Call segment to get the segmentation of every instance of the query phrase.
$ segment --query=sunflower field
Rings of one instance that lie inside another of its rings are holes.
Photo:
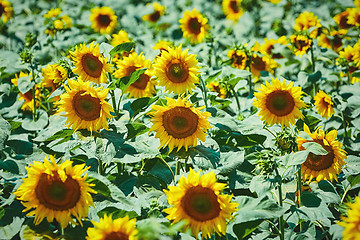
[[[360,0],[159,0],[155,2],[144,0],[98,0],[90,1],[54,0],[0,0],[0,240],[129,240],[214,239],[218,240],[253,239],[301,240],[306,239],[360,239]]]

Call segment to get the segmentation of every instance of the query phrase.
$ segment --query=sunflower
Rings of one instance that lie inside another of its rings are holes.
[[[156,93],[154,85],[154,81],[152,80],[151,67],[151,63],[149,60],[145,60],[145,58],[143,54],[138,55],[137,53],[133,52],[127,57],[125,57],[121,60],[118,60],[116,65],[118,69],[114,73],[115,78],[121,78],[126,76],[130,76],[132,72],[142,68],[148,68],[144,73],[140,75],[138,79],[127,88],[125,92],[129,92],[129,97],[139,98],[144,97],[151,97],[155,93]]]
[[[51,9],[46,13],[42,16],[45,18],[55,18],[61,14],[62,12],[63,11],[59,8],[53,8]]]
[[[280,0],[265,0],[274,4],[277,4],[282,1]]]
[[[43,97],[39,84],[35,84],[33,88],[30,89],[30,90],[23,94],[24,93],[19,92],[19,98],[18,100],[20,101],[24,100],[24,102],[21,107],[21,110],[26,111],[33,111],[34,109],[34,103],[33,96],[34,98],[33,92],[35,88],[35,102],[37,109],[40,105],[41,100]],[[27,74],[21,71],[19,75],[15,74],[15,78],[11,79],[11,82],[16,86],[18,86],[18,79],[24,77],[30,77],[29,81],[32,81],[33,78],[32,78],[31,74]]]
[[[351,84],[356,84],[354,83],[360,82],[360,78],[353,76],[352,76],[350,80]],[[359,68],[351,66],[349,66],[349,73],[350,75],[356,71],[360,70]]]
[[[242,0],[223,0],[222,3],[222,8],[225,15],[227,19],[229,19],[235,22],[238,21],[243,14],[244,13],[244,9],[241,6],[241,4]]]
[[[169,190],[163,190],[168,197],[169,204],[173,206],[164,210],[164,212],[168,214],[167,218],[175,223],[185,219],[186,222],[185,229],[191,228],[192,233],[196,238],[201,231],[203,237],[210,238],[214,231],[219,234],[226,235],[227,221],[233,218],[232,213],[236,212],[237,210],[238,203],[231,203],[232,195],[222,194],[221,192],[227,185],[223,183],[218,183],[214,171],[201,175],[200,177],[201,170],[196,172],[191,168],[188,177],[181,176],[178,186],[169,186]]]
[[[254,51],[259,52],[265,55],[267,55],[275,59],[279,58],[283,58],[283,56],[279,53],[274,53],[273,51],[276,44],[280,44],[285,45],[288,43],[286,37],[284,36],[279,37],[281,38],[275,39],[269,39],[265,38],[264,41],[264,43],[260,45],[258,42],[255,42],[254,46],[251,48],[253,52]]]
[[[340,29],[348,29],[352,27],[352,25],[348,23],[348,18],[350,14],[351,10],[351,8],[347,8],[346,10],[338,14],[333,17],[334,20],[337,24]]]
[[[79,48],[76,46],[74,51],[70,51],[71,57],[74,62],[75,66],[73,72],[77,74],[85,81],[90,81],[94,82],[98,84],[107,82],[107,72],[111,72],[112,64],[109,64],[107,58],[105,59],[100,52],[99,45],[92,42],[88,48],[85,44],[81,44]]]
[[[108,89],[95,88],[88,82],[83,82],[79,77],[78,81],[72,80],[68,80],[69,87],[65,86],[67,93],[60,95],[61,99],[59,103],[60,106],[58,110],[59,114],[64,111],[67,118],[66,126],[71,126],[76,131],[79,129],[87,129],[91,131],[97,131],[103,128],[108,129],[107,119],[113,117],[110,112],[114,110],[112,107],[105,99],[108,94]]]
[[[26,168],[28,173],[28,177],[24,179],[22,185],[18,188],[14,194],[22,203],[26,207],[23,212],[33,210],[26,215],[31,216],[35,215],[34,224],[39,225],[45,217],[49,222],[53,222],[54,218],[58,221],[63,229],[70,223],[75,223],[72,217],[73,215],[82,226],[81,219],[87,217],[89,206],[93,206],[93,200],[90,193],[97,193],[91,188],[92,184],[86,183],[86,175],[82,176],[86,170],[91,167],[84,168],[85,164],[72,166],[73,161],[67,160],[60,164],[56,164],[54,156],[49,157],[45,156],[44,163],[35,160],[33,164]]]
[[[333,107],[334,103],[332,102],[331,97],[321,90],[319,90],[319,91],[314,97],[315,103],[314,103],[319,114],[323,117],[328,118],[332,115],[333,115],[335,111],[334,111]]]
[[[130,42],[130,40],[128,36],[128,33],[124,30],[120,30],[117,34],[113,34],[112,36],[111,45],[114,46],[114,47],[118,45],[126,42]]]
[[[161,5],[161,4],[157,2],[153,2],[152,5],[153,3],[154,12],[150,14],[147,14],[142,17],[142,20],[150,22],[155,23],[160,19],[160,17],[164,15],[165,11],[165,7]]]
[[[292,81],[288,86],[284,79],[282,83],[277,79],[273,79],[272,84],[266,81],[266,85],[261,85],[261,89],[254,93],[255,99],[253,105],[256,107],[261,108],[257,116],[261,115],[261,120],[264,120],[266,124],[272,125],[280,123],[283,126],[289,126],[295,123],[295,119],[304,117],[300,110],[300,108],[306,107],[306,105],[301,99],[303,92],[301,91],[301,87],[294,87]]]
[[[338,179],[336,175],[341,172],[341,167],[347,163],[343,160],[347,158],[345,150],[341,149],[343,144],[335,140],[337,136],[337,131],[333,130],[329,132],[325,135],[325,133],[320,127],[316,129],[314,133],[311,133],[307,125],[304,123],[304,130],[313,140],[307,140],[303,138],[299,137],[297,139],[299,151],[304,150],[303,143],[310,142],[315,142],[320,144],[329,154],[323,155],[316,155],[310,152],[306,160],[301,167],[301,172],[303,176],[303,181],[309,180],[309,182],[314,178],[316,178],[316,181]]]
[[[155,137],[160,139],[161,147],[169,146],[169,152],[173,151],[174,147],[177,147],[178,152],[184,146],[187,152],[189,146],[196,146],[198,137],[201,141],[205,141],[206,131],[211,127],[207,119],[212,115],[208,112],[200,112],[205,107],[199,108],[193,107],[187,99],[183,99],[179,97],[177,100],[169,98],[167,98],[167,106],[152,105],[152,109],[155,110],[149,113],[152,117],[151,121],[153,124],[149,131],[156,131]]]
[[[313,27],[317,27],[310,33],[310,37],[313,39],[317,37],[318,33],[318,29],[322,26],[319,19],[311,12],[306,12],[299,14],[297,18],[295,20],[294,30],[297,31],[305,31]]]
[[[347,60],[349,62],[353,62],[354,60],[354,55],[355,51],[354,47],[349,45],[350,46],[346,46],[343,50],[339,52],[339,58],[343,58]]]
[[[215,92],[219,93],[218,94],[218,98],[219,97],[223,99],[227,98],[226,97],[226,93],[227,93],[225,88],[224,87],[219,84],[221,83],[215,82],[211,82],[207,84],[207,88],[208,87],[210,91]]]
[[[167,91],[176,93],[181,94],[189,90],[191,93],[191,89],[195,88],[195,84],[199,82],[199,78],[196,76],[200,67],[197,66],[198,61],[195,54],[188,54],[188,49],[182,51],[182,46],[177,47],[173,48],[168,47],[167,51],[162,51],[162,55],[157,58],[153,67],[154,71],[154,75],[158,78],[160,85],[164,86]]]
[[[345,228],[342,235],[343,235],[343,240],[358,240],[360,236],[360,197],[356,195],[354,202],[349,204],[347,204],[348,209],[347,210],[347,217],[341,216],[342,222],[338,222],[339,225],[344,227]]]
[[[161,56],[162,52],[164,51],[168,52],[168,48],[174,48],[174,46],[172,42],[160,40],[153,46],[153,50],[160,50],[160,52],[157,56],[157,57]]]
[[[62,66],[58,64],[50,64],[52,65],[47,65],[46,67],[42,69],[42,74],[44,78],[42,79],[43,85],[43,87],[51,87],[53,91],[60,87],[62,83],[63,82],[68,78],[68,74],[66,69]]]
[[[12,17],[13,15],[13,11],[12,4],[8,1],[4,0],[0,0],[0,19],[1,21],[1,18],[3,23],[7,23]]]
[[[90,20],[92,23],[91,27],[95,30],[93,31],[99,32],[102,34],[111,34],[114,30],[118,24],[117,19],[117,17],[114,12],[110,7],[104,6],[100,8],[96,7],[92,9],[91,10]]]
[[[330,34],[321,33],[318,39],[318,45],[321,47],[332,49],[335,51],[338,51],[343,45],[342,40],[345,36],[348,31],[349,30],[343,29],[339,29],[341,30],[334,30],[330,32]],[[329,39],[328,35],[332,36]]]
[[[312,42],[311,38],[310,38],[305,35],[291,35],[290,38],[290,40],[292,44],[292,49],[296,56],[302,56],[302,55],[307,53],[310,50]]]
[[[189,39],[191,43],[199,43],[203,41],[210,27],[207,23],[208,19],[204,18],[202,14],[197,10],[193,9],[191,12],[188,10],[185,11],[183,18],[179,20],[181,31],[182,29],[183,35],[184,37]]]
[[[227,56],[231,59],[232,65],[232,67],[240,69],[245,69],[247,65],[246,66],[247,60],[247,56],[245,52],[239,49],[232,49],[228,51]]]
[[[266,71],[271,73],[273,74],[274,73],[274,69],[278,67],[279,65],[277,62],[267,55],[261,56],[255,53],[254,53],[251,59],[250,68],[251,66],[251,72],[255,79],[255,83],[258,80],[261,75],[262,70],[263,71]]]
[[[355,26],[359,27],[360,25],[360,8],[352,8],[350,11],[348,18],[347,23],[353,26]]]
[[[99,222],[91,221],[95,228],[88,228],[86,240],[98,240],[117,239],[135,240],[137,239],[135,235],[137,234],[137,230],[135,229],[136,219],[130,219],[127,215],[123,218],[120,218],[113,220],[112,217],[105,214],[103,218],[100,218]]]

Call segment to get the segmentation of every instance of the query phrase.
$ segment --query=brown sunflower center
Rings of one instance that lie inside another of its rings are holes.
[[[330,104],[327,100],[326,98],[322,98],[320,101],[320,104],[322,107],[327,109],[328,108]]]
[[[185,138],[190,136],[196,132],[198,125],[198,116],[191,109],[184,107],[180,107],[176,107],[171,109],[164,112],[163,117],[163,123],[165,130],[167,133],[175,138]]]
[[[99,14],[97,18],[97,21],[100,26],[105,27],[109,26],[109,25],[111,21],[110,17],[109,15]]]
[[[296,40],[295,45],[297,49],[301,50],[306,47],[310,45],[309,44],[308,41],[300,40]]]
[[[157,22],[159,20],[160,16],[161,16],[159,11],[156,11],[150,15],[150,21],[155,22]]]
[[[81,64],[85,72],[92,77],[97,78],[101,76],[103,68],[103,64],[99,59],[99,58],[90,53],[87,53],[83,55],[81,59]]]
[[[303,164],[309,169],[313,170],[318,171],[322,170],[327,169],[332,166],[335,156],[334,152],[331,146],[325,146],[322,140],[314,140],[314,142],[316,142],[320,144],[326,151],[327,149],[328,154],[324,155],[318,155],[311,153],[310,152],[306,160]]]
[[[343,15],[340,19],[339,23],[339,27],[342,29],[347,29],[351,27],[351,25],[347,23],[348,19],[348,17],[346,14],[344,17]]]
[[[293,110],[295,106],[295,102],[293,96],[287,91],[281,90],[277,90],[272,92],[267,96],[266,101],[266,107],[269,111],[277,116],[285,116],[291,113]]]
[[[137,80],[132,84],[130,85],[133,87],[143,90],[145,89],[150,79],[150,77],[146,74],[141,74]]]
[[[100,99],[96,97],[93,97],[89,94],[84,94],[85,91],[79,91],[73,98],[72,102],[73,108],[76,113],[82,120],[89,121],[95,120],[99,118],[100,117],[101,107]]]
[[[200,22],[199,23],[198,18],[194,17],[196,18],[190,18],[188,21],[188,28],[191,33],[197,35],[201,32],[201,28],[202,26]]]
[[[252,64],[251,64],[252,66],[251,67],[256,69],[260,71],[265,71],[266,69],[266,64],[261,57],[257,56],[255,57],[253,57],[252,60]]]
[[[335,50],[341,47],[342,45],[342,39],[338,36],[334,36],[333,42],[331,43],[333,43],[333,47]]]
[[[218,217],[221,211],[220,205],[218,201],[218,197],[217,196],[212,189],[200,186],[195,186],[197,187],[192,187],[187,190],[184,196],[181,201],[181,205],[185,213],[192,218],[198,221],[202,222],[214,219],[214,218]]]
[[[238,4],[236,0],[232,0],[234,1],[230,1],[229,6],[231,10],[235,13],[238,13],[239,12],[239,8]]]
[[[234,63],[237,65],[244,65],[246,60],[246,55],[239,55],[235,54],[234,56],[233,54]]]
[[[0,17],[1,17],[5,10],[2,4],[0,4]]]
[[[72,176],[67,176],[66,182],[61,181],[60,176],[56,173],[52,176],[43,172],[35,189],[35,193],[37,198],[42,205],[49,209],[61,211],[65,211],[71,209],[76,206],[81,196],[81,190],[78,182],[71,177]]]
[[[128,240],[129,238],[130,237],[126,234],[121,232],[110,232],[112,233],[108,233],[105,237],[104,240]]]
[[[189,74],[189,70],[185,64],[185,63],[182,62],[178,60],[175,60],[168,65],[166,73],[169,80],[175,83],[181,83],[185,82],[188,78]]]
[[[24,98],[25,98],[27,102],[29,102],[33,100],[33,90],[32,89],[30,90],[24,94]]]

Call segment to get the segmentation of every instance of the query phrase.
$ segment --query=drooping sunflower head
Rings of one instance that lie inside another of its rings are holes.
[[[301,56],[309,51],[311,47],[312,41],[308,36],[304,35],[291,35],[290,37],[290,41],[292,44],[292,49],[296,56]]]
[[[241,69],[245,69],[247,66],[247,62],[248,58],[246,53],[245,52],[245,51],[238,49],[230,49],[227,54],[229,58],[230,58],[232,62],[232,66],[235,68]]]
[[[154,12],[150,14],[147,14],[142,17],[142,20],[150,22],[155,23],[160,19],[160,17],[164,15],[165,11],[165,6],[164,6],[157,2],[153,2],[152,5],[153,3]]]
[[[190,170],[188,177],[182,176],[177,186],[169,186],[169,190],[163,190],[168,197],[168,203],[173,206],[164,210],[168,214],[167,218],[175,223],[183,220],[186,221],[185,229],[189,229],[190,228],[193,235],[197,238],[200,231],[203,238],[210,238],[213,233],[215,232],[221,235],[226,235],[227,221],[232,218],[232,213],[236,212],[237,210],[238,203],[231,203],[232,195],[222,194],[222,190],[227,186],[223,183],[218,183],[214,171],[210,172],[201,176],[200,175],[201,170],[197,172],[191,169]]]
[[[91,82],[84,82],[79,78],[77,81],[73,80],[68,80],[69,87],[65,86],[67,92],[61,95],[61,99],[59,105],[58,113],[67,112],[63,115],[67,117],[66,125],[72,127],[75,131],[79,129],[88,129],[90,132],[99,130],[103,128],[108,129],[108,124],[107,119],[115,117],[109,113],[113,111],[112,107],[106,100],[108,93],[108,89],[96,88],[89,83]]]
[[[129,92],[129,97],[139,98],[144,97],[151,97],[155,93],[156,93],[154,80],[151,78],[153,77],[151,67],[151,62],[145,59],[145,56],[141,53],[139,56],[136,52],[132,52],[129,56],[125,57],[122,59],[117,61],[116,65],[118,69],[114,73],[114,77],[121,78],[126,76],[130,76],[132,72],[142,68],[148,68],[144,73],[140,75],[138,79],[127,88],[125,92]]]
[[[222,3],[222,8],[225,15],[227,19],[233,20],[234,22],[238,21],[243,14],[244,12],[244,10],[241,5],[242,0],[223,0]]]
[[[333,179],[337,180],[337,176],[335,176],[341,172],[341,167],[347,163],[343,160],[347,158],[345,150],[342,149],[342,144],[336,140],[337,134],[336,130],[331,131],[326,134],[321,128],[317,128],[314,133],[311,133],[307,125],[304,123],[304,130],[313,140],[307,140],[303,138],[299,137],[297,138],[298,146],[299,151],[304,150],[303,143],[310,142],[315,142],[320,144],[329,154],[323,155],[316,155],[310,152],[306,160],[301,167],[301,171],[304,181],[309,180],[309,182],[315,178],[316,178],[316,181],[327,180],[331,181]]]
[[[125,217],[116,219],[112,219],[112,217],[105,214],[102,219],[100,218],[99,222],[91,221],[95,228],[88,228],[86,240],[136,240],[137,229],[135,229],[136,219],[131,219],[131,221],[127,215]]]
[[[43,85],[43,87],[51,87],[53,91],[60,87],[62,83],[63,82],[68,78],[68,74],[66,69],[62,66],[58,64],[50,64],[52,65],[47,65],[46,67],[42,69],[42,74],[44,78],[42,79]]]
[[[149,131],[149,132],[154,131],[156,132],[155,138],[160,138],[161,147],[169,146],[169,152],[172,152],[175,147],[177,147],[178,152],[183,146],[187,152],[189,146],[197,146],[197,138],[205,142],[206,131],[211,127],[208,118],[212,115],[208,112],[204,112],[200,111],[202,108],[193,107],[189,101],[185,98],[183,99],[179,97],[177,100],[169,98],[167,98],[167,106],[152,105],[153,111],[149,113],[152,117],[151,121],[153,124]]]
[[[328,118],[332,116],[335,112],[333,107],[334,103],[332,102],[331,97],[321,90],[319,90],[319,91],[314,97],[315,103],[314,103],[319,114],[323,117]]]
[[[117,34],[113,34],[112,36],[111,45],[115,47],[116,46],[122,43],[129,42],[130,42],[130,40],[128,36],[128,33],[124,30],[120,30]]]
[[[92,185],[86,182],[86,175],[83,175],[89,167],[85,168],[85,164],[72,166],[73,162],[68,159],[60,164],[56,164],[54,156],[46,157],[43,162],[35,161],[27,168],[28,177],[24,179],[22,184],[14,193],[18,200],[20,200],[25,207],[24,211],[32,210],[26,216],[31,216],[35,215],[34,224],[39,225],[45,217],[49,222],[53,222],[54,218],[64,229],[70,222],[74,224],[73,216],[82,225],[81,219],[87,217],[89,206],[93,206],[93,200],[90,193],[97,193],[91,187]]]
[[[295,20],[294,30],[297,31],[305,31],[313,27],[317,27],[310,33],[310,37],[313,39],[317,37],[318,33],[318,29],[322,26],[319,19],[311,12],[306,12],[299,14],[299,15]]]
[[[77,74],[85,81],[90,81],[94,82],[98,84],[107,82],[107,72],[111,72],[112,64],[109,64],[107,58],[105,59],[100,52],[99,44],[95,44],[93,41],[88,47],[84,44],[81,44],[80,47],[76,46],[74,51],[70,51],[71,57],[74,62],[75,66],[73,72]]]
[[[225,88],[218,82],[211,82],[207,84],[207,88],[208,87],[210,91],[215,92],[219,93],[218,94],[218,98],[219,97],[223,99],[227,98],[226,97],[226,94],[227,92]]]
[[[196,76],[200,67],[197,66],[198,61],[195,54],[188,54],[188,49],[183,51],[181,46],[173,48],[168,47],[167,51],[162,51],[162,55],[155,59],[155,63],[153,66],[154,71],[154,75],[158,78],[159,85],[165,86],[166,91],[173,92],[177,94],[181,94],[191,90],[195,88],[195,84],[199,82],[199,78]]]
[[[8,1],[4,0],[0,0],[0,21],[1,19],[3,23],[7,23],[12,17],[13,15],[13,11],[12,4]]]
[[[274,78],[271,85],[267,80],[265,85],[261,85],[261,88],[256,92],[254,94],[255,97],[253,105],[256,107],[260,108],[258,115],[261,116],[261,120],[264,120],[266,124],[272,125],[277,124],[281,124],[281,126],[290,126],[290,124],[295,124],[296,119],[304,117],[300,110],[300,108],[306,107],[306,105],[301,99],[303,92],[301,91],[301,87],[294,87],[292,81],[288,85],[284,79],[282,83],[276,78],[275,80]]]
[[[333,17],[334,20],[337,24],[340,29],[348,29],[352,27],[352,25],[348,23],[348,18],[350,14],[351,10],[351,8],[347,8],[346,10],[338,14]]]
[[[359,238],[360,234],[360,197],[356,196],[354,200],[354,202],[350,203],[347,204],[347,216],[341,216],[341,222],[338,222],[339,225],[344,227],[345,228],[342,234],[343,238],[343,240],[355,240]]]
[[[90,20],[92,23],[91,27],[95,30],[93,31],[99,32],[102,34],[111,34],[114,30],[118,24],[117,19],[117,17],[114,12],[110,7],[104,6],[100,8],[96,7],[92,9],[91,10]]]
[[[185,38],[189,39],[191,43],[198,43],[202,42],[207,34],[210,27],[207,23],[208,19],[204,17],[203,16],[198,10],[194,9],[191,12],[188,10],[185,11],[183,18],[179,20],[180,26],[181,29]]]
[[[279,64],[273,59],[267,55],[261,56],[255,53],[252,56],[250,65],[252,74],[254,76],[255,80],[255,82],[258,80],[261,75],[262,70],[263,71],[266,71],[272,73],[273,73],[275,68],[279,67]]]

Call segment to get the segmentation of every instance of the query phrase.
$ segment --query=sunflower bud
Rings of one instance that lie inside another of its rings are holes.
[[[28,49],[26,49],[26,48],[22,50],[19,54],[19,55],[21,59],[22,63],[30,63],[32,61],[33,57],[33,56],[32,52]]]
[[[29,49],[36,44],[37,40],[37,35],[33,33],[27,33],[25,37],[25,48],[29,48]]]
[[[275,144],[280,150],[282,154],[290,153],[294,151],[297,151],[297,147],[296,136],[295,134],[290,132],[287,128],[286,128],[276,134],[277,136],[275,139]]]

